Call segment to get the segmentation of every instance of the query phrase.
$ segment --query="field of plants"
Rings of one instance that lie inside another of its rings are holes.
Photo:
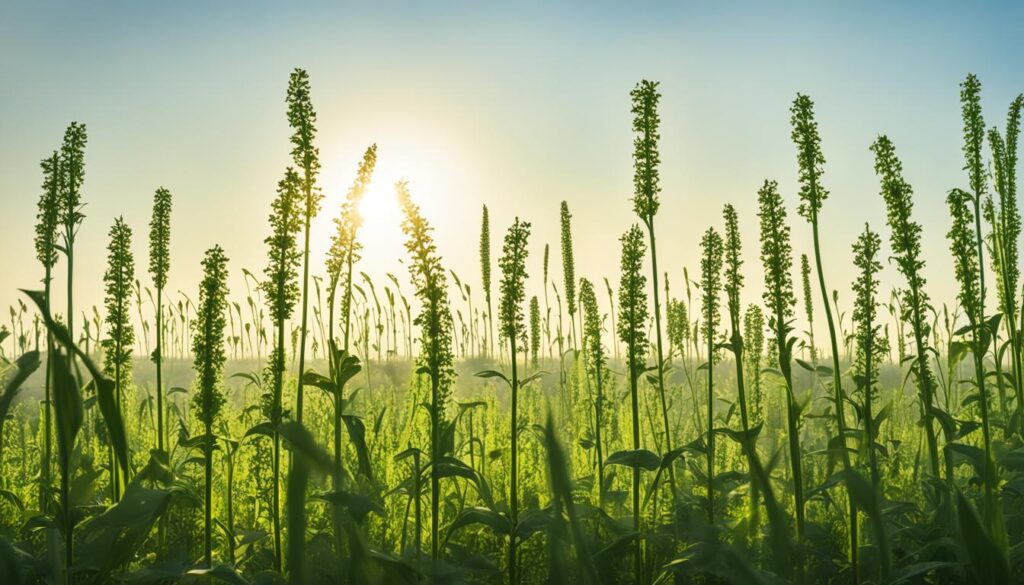
[[[660,583],[1024,583],[1024,335],[1020,327],[1020,214],[1016,191],[1023,94],[1011,102],[1004,122],[985,126],[978,78],[961,82],[963,182],[947,192],[949,264],[940,271],[959,285],[955,300],[930,297],[913,191],[894,143],[882,133],[870,146],[887,225],[866,225],[845,258],[822,258],[819,213],[829,202],[827,166],[811,97],[796,93],[790,109],[794,164],[800,192],[783,194],[772,178],[751,189],[747,205],[726,204],[704,233],[691,236],[701,262],[678,274],[672,250],[657,251],[657,235],[673,218],[660,217],[659,86],[645,79],[630,92],[634,156],[633,224],[620,235],[620,264],[608,263],[606,274],[577,274],[573,255],[586,249],[567,201],[560,202],[561,241],[533,242],[529,218],[491,217],[483,205],[480,227],[464,244],[479,249],[479,273],[450,271],[408,183],[393,185],[403,218],[407,274],[373,280],[362,266],[360,203],[374,178],[378,147],[368,146],[340,209],[323,209],[316,119],[309,76],[297,68],[288,80],[286,98],[292,165],[283,171],[266,224],[245,228],[264,236],[265,266],[245,271],[215,245],[205,253],[198,288],[181,292],[167,288],[179,226],[171,224],[173,193],[156,189],[149,226],[111,221],[102,308],[76,305],[75,241],[86,216],[87,125],[72,121],[53,153],[43,153],[34,242],[41,278],[6,275],[5,286],[23,288],[0,335],[0,584],[317,583],[420,583]],[[325,266],[310,263],[310,225],[332,221],[335,229]],[[740,210],[757,208],[759,240],[739,229]],[[854,282],[837,282],[827,272],[839,262],[857,267]],[[760,303],[742,304],[744,284],[764,283]],[[899,274],[897,287],[884,291],[878,278],[884,264]],[[147,237],[148,258],[133,258],[132,239]],[[810,233],[812,248],[794,249],[791,233]],[[759,250],[760,265],[743,265],[742,247]],[[246,288],[228,290],[229,276],[241,274]]]

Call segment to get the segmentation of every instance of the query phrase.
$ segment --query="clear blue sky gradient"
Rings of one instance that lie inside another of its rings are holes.
[[[319,273],[332,218],[364,147],[379,142],[381,167],[374,196],[390,197],[389,184],[404,175],[437,231],[438,246],[448,265],[479,290],[477,249],[479,205],[491,207],[494,258],[514,214],[535,223],[530,266],[533,294],[538,294],[543,243],[552,244],[551,278],[560,283],[558,204],[565,198],[575,214],[577,276],[618,278],[618,236],[632,223],[629,91],[641,77],[662,83],[662,207],[657,219],[660,262],[677,288],[685,265],[696,274],[699,236],[709,224],[720,225],[722,204],[736,203],[744,230],[749,302],[759,300],[761,273],[757,253],[756,190],[765,178],[777,179],[791,207],[796,252],[809,252],[809,227],[795,216],[796,153],[789,137],[788,107],[798,90],[814,98],[827,162],[825,181],[832,194],[822,213],[827,280],[850,306],[851,244],[866,221],[888,237],[869,145],[880,132],[893,138],[917,197],[917,217],[924,223],[929,289],[938,302],[952,300],[955,290],[946,239],[945,191],[965,184],[957,86],[969,71],[980,76],[987,124],[1004,124],[1008,103],[1024,89],[1024,3],[853,2],[849,3],[624,2],[532,3],[432,2],[317,3],[201,2],[48,2],[8,0],[0,6],[0,272],[0,306],[15,302],[17,287],[36,287],[41,274],[31,244],[40,177],[38,162],[58,145],[71,119],[88,124],[85,220],[76,257],[79,307],[99,303],[108,228],[119,213],[134,227],[137,273],[148,284],[146,235],[153,190],[166,185],[174,195],[171,289],[195,290],[202,250],[220,242],[236,269],[235,292],[244,291],[239,269],[262,270],[266,217],[277,180],[289,160],[284,97],[288,74],[295,66],[309,69],[318,114],[326,201],[314,235],[314,270]],[[365,270],[378,279],[390,270],[404,276],[400,228],[389,200],[367,224]],[[884,284],[896,282],[887,266]]]

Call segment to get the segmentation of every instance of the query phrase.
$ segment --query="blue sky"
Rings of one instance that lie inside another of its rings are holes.
[[[880,132],[893,138],[917,194],[918,216],[924,224],[930,291],[939,302],[952,299],[955,289],[946,241],[945,191],[963,185],[958,86],[968,71],[980,76],[987,123],[1003,125],[1010,100],[1024,89],[1022,3],[801,3],[671,2],[485,3],[475,2],[273,3],[25,2],[8,0],[0,8],[0,212],[3,218],[0,305],[13,303],[16,287],[35,287],[40,275],[30,239],[40,181],[38,161],[58,146],[65,126],[73,119],[88,124],[86,211],[78,258],[79,305],[100,303],[107,229],[120,213],[135,229],[137,271],[145,284],[146,232],[153,190],[166,185],[174,196],[171,289],[194,290],[202,251],[216,242],[224,246],[235,269],[262,270],[267,211],[289,154],[283,94],[292,68],[308,68],[319,118],[325,206],[314,228],[314,269],[328,245],[331,220],[365,146],[377,141],[381,163],[368,213],[364,269],[377,279],[389,271],[404,275],[400,234],[389,184],[404,176],[433,224],[445,262],[467,281],[478,283],[476,244],[480,204],[491,208],[495,258],[501,235],[515,214],[534,223],[531,270],[537,290],[544,242],[552,245],[552,278],[558,280],[558,205],[565,198],[575,216],[577,275],[618,278],[618,236],[632,223],[629,90],[642,77],[662,82],[663,203],[658,219],[660,263],[678,285],[683,267],[697,268],[699,236],[709,224],[720,225],[722,204],[736,204],[746,238],[747,303],[759,299],[755,191],[765,178],[774,178],[795,209],[796,163],[788,125],[788,106],[798,90],[815,99],[827,163],[825,181],[832,194],[822,214],[829,285],[845,292],[852,277],[850,246],[866,221],[887,236],[869,145]],[[809,228],[792,215],[796,253],[809,252]]]

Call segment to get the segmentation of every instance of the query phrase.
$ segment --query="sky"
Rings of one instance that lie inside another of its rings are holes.
[[[721,206],[736,204],[744,237],[748,303],[761,298],[756,191],[766,178],[777,180],[790,209],[796,254],[810,252],[810,227],[795,214],[797,169],[787,110],[798,91],[814,98],[826,162],[824,181],[831,194],[821,213],[826,280],[849,308],[853,241],[866,222],[889,238],[869,144],[883,132],[894,141],[916,195],[916,215],[923,224],[929,293],[939,303],[953,300],[956,290],[945,234],[949,226],[944,200],[947,189],[965,184],[957,86],[970,71],[980,76],[986,123],[1004,125],[1008,103],[1024,89],[1024,4],[1012,2],[741,3],[737,2],[216,2],[49,2],[5,0],[0,9],[0,308],[17,302],[17,288],[39,288],[42,274],[31,241],[41,180],[39,161],[59,146],[66,125],[75,119],[88,125],[84,220],[76,246],[76,306],[101,304],[107,233],[118,215],[133,228],[137,276],[147,286],[147,232],[154,190],[166,186],[174,196],[170,290],[195,295],[203,250],[220,243],[230,260],[233,293],[245,295],[241,268],[262,271],[271,199],[290,156],[284,96],[290,71],[308,69],[318,121],[324,205],[312,228],[311,271],[320,275],[335,216],[366,146],[378,143],[379,165],[365,206],[363,269],[376,280],[391,272],[404,277],[402,237],[392,184],[403,177],[435,231],[439,253],[480,298],[478,243],[481,205],[490,207],[494,260],[504,233],[515,215],[532,223],[529,294],[539,294],[543,245],[551,244],[551,279],[561,284],[558,205],[565,199],[572,212],[577,276],[618,281],[619,236],[637,219],[632,213],[632,140],[629,92],[641,78],[661,82],[662,192],[656,224],[660,265],[679,292],[684,266],[698,274],[700,236],[710,224],[722,228]],[[883,290],[900,281],[889,264],[883,273]]]

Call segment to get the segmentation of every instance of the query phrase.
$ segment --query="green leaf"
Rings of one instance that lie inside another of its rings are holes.
[[[511,524],[506,516],[487,508],[479,507],[470,507],[462,510],[449,527],[448,532],[450,534],[461,528],[477,524],[486,526],[497,534],[504,536],[508,536],[511,532]]]
[[[134,558],[148,538],[149,533],[157,520],[166,510],[172,495],[170,490],[145,488],[136,478],[128,486],[119,502],[85,523],[77,531],[76,546],[77,570],[94,572],[98,574],[95,582],[106,582],[111,574],[125,566]]]
[[[365,425],[360,417],[353,415],[343,415],[342,418],[350,437],[352,443],[356,448],[359,472],[368,478],[372,479],[373,475],[369,453],[365,437]]]
[[[615,452],[606,459],[605,465],[621,465],[633,468],[640,468],[649,471],[654,471],[659,467],[661,460],[659,456],[651,451],[643,449],[637,450],[626,450]]]
[[[1000,549],[990,537],[983,528],[977,513],[959,490],[957,494],[959,524],[963,543],[970,557],[974,571],[979,579],[977,582],[992,585],[999,585],[1011,582],[1010,572],[1006,557]]]
[[[498,371],[494,370],[485,370],[476,373],[475,376],[482,378],[499,378],[511,387],[511,383],[507,377],[502,373]]]
[[[84,410],[81,393],[77,381],[70,371],[67,356],[59,349],[55,349],[52,359],[52,385],[58,449],[58,462],[64,474],[70,475],[71,471],[70,466],[71,454],[74,450],[77,435],[82,426],[84,418]]]
[[[224,565],[218,565],[208,569],[196,569],[186,572],[189,575],[204,577],[208,577],[233,585],[249,585],[251,584],[233,569]]]
[[[109,441],[117,461],[127,477],[128,473],[128,446],[125,428],[116,394],[115,383],[104,375],[88,356],[73,341],[70,334],[64,326],[53,321],[43,293],[39,291],[23,291],[37,306],[45,324],[56,341],[65,348],[69,355],[77,356],[89,372],[95,384],[99,407],[105,423]]]
[[[272,438],[274,435],[274,424],[268,421],[264,421],[255,425],[246,431],[242,438],[244,439],[253,436],[264,436]]]
[[[528,509],[521,514],[518,522],[515,528],[516,538],[518,543],[524,541],[534,534],[547,528],[551,523],[552,517],[547,511],[536,509]]]
[[[664,474],[678,457],[679,458],[685,450],[685,448],[677,448],[663,455],[654,478],[648,487],[645,493],[641,509],[646,509],[650,499],[657,489],[660,481]]]
[[[5,383],[3,392],[0,396],[0,426],[6,420],[11,406],[16,397],[21,390],[24,383],[33,372],[38,369],[40,364],[39,351],[29,351],[19,357],[15,363],[15,370],[14,374],[9,376]]]

